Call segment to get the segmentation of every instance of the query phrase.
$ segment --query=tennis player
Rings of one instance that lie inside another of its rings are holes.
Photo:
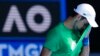
[[[51,30],[48,32],[47,36],[46,41],[41,52],[40,56],[89,56],[90,49],[89,42],[89,34],[91,30],[91,27],[98,27],[98,25],[95,20],[96,14],[96,13],[92,5],[85,3],[81,3],[83,4],[80,4],[76,7],[78,8],[74,8],[73,13],[71,16],[69,16],[67,20],[66,20],[62,23],[60,23]]]

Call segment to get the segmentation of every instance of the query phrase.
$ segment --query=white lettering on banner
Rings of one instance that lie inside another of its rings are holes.
[[[40,5],[37,5],[33,6],[29,9],[26,17],[28,19],[26,19],[28,26],[29,24],[30,29],[38,33],[40,33],[46,31],[49,27],[51,23],[51,16],[49,12],[44,6]],[[42,23],[41,24],[37,24],[33,19],[36,19],[34,17],[38,14],[40,14],[43,18],[44,19]]]
[[[25,45],[22,44],[16,48],[9,44],[0,44],[0,56],[39,56],[40,52],[42,48],[42,44],[36,45],[38,44],[32,44],[34,43]],[[4,54],[4,52],[7,52],[8,50],[8,55]]]
[[[41,5],[35,5],[30,8],[29,9],[26,15],[26,21],[29,28],[33,31],[37,33],[41,33],[46,31],[50,26],[51,22],[51,15],[47,8]],[[11,32],[14,22],[15,23],[17,27],[18,31],[18,32],[22,32],[23,33],[27,32],[26,26],[25,25],[19,12],[16,5],[12,5],[9,12],[6,20],[3,28],[3,32]],[[40,14],[43,18],[42,23],[40,24],[36,23],[34,19],[36,18],[34,17],[38,14]]]
[[[27,54],[25,56],[39,56],[37,49],[38,48],[37,45],[33,45],[33,44],[31,44],[27,46],[25,53]],[[34,49],[35,50],[30,53],[30,49]],[[31,55],[30,55],[31,54]]]
[[[14,4],[13,7],[12,5],[8,14],[7,19],[5,22],[4,29],[3,27],[3,32],[11,32],[12,28],[14,23],[16,23],[17,27],[19,32],[26,32],[27,30],[24,24],[21,16],[16,6]]]
[[[23,45],[19,45],[21,46],[17,49],[14,49],[10,44],[8,48],[9,49],[8,52],[9,52],[9,56],[24,56],[23,53]]]
[[[3,49],[6,49],[7,47],[7,45],[5,44],[0,44],[0,56],[3,56],[2,52],[3,54]]]

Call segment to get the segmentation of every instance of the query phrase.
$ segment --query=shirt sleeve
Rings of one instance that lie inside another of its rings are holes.
[[[60,45],[60,36],[57,32],[53,31],[52,31],[50,32],[49,32],[46,38],[46,43],[45,41],[44,47],[48,49],[53,52],[57,51],[58,49],[59,51]]]

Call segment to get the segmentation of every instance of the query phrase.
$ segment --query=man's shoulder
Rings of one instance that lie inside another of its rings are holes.
[[[58,24],[49,31],[50,32],[59,32],[60,31],[62,27],[61,28],[62,24],[63,23],[60,23]]]

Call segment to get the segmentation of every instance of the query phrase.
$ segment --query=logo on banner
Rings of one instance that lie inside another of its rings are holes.
[[[64,3],[60,2],[62,1],[64,2],[63,0],[59,1],[61,0],[18,0],[18,1],[16,0],[0,0],[1,4],[0,2],[0,56],[39,56],[40,53],[45,40],[44,38],[49,30],[51,29],[61,22],[61,15],[64,14],[60,11],[65,11],[61,9],[64,7],[62,7]],[[3,3],[1,2],[3,1]]]
[[[0,44],[0,56],[39,56],[39,54],[41,52],[41,49],[42,49],[42,44],[39,44],[39,43],[28,43],[28,44],[21,44],[21,43],[16,43],[16,44],[20,44],[20,45],[18,45],[17,47],[14,44],[11,43],[10,44],[3,44],[2,43]],[[8,53],[7,52],[8,52]],[[8,55],[7,54],[8,54]]]
[[[51,23],[51,15],[49,11],[45,6],[39,5],[36,5],[32,6],[32,7],[28,9],[26,16],[26,19],[25,20],[29,28],[33,31],[37,33],[41,33],[44,32],[50,27]],[[21,15],[20,14],[18,9],[16,5],[12,5],[7,16],[4,26],[2,32],[11,32],[12,30],[12,28],[14,24],[15,23],[18,30],[18,32],[23,33],[27,32],[28,31],[25,25],[25,22],[23,20]],[[38,15],[38,14],[42,16],[43,19],[41,23],[39,24],[34,21],[36,20],[34,20],[36,15]]]

